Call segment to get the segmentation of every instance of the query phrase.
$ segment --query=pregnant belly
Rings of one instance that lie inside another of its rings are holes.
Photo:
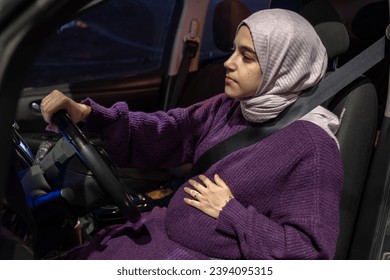
[[[212,258],[229,259],[239,259],[241,256],[237,240],[234,236],[228,235],[216,229],[217,228],[218,220],[207,215],[199,210],[188,205],[183,200],[184,198],[189,196],[180,188],[173,197],[168,207],[165,223],[167,233],[170,239],[190,249],[204,254]]]

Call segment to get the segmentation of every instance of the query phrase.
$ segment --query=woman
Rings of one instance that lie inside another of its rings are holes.
[[[112,259],[205,259],[209,258],[232,259],[331,259],[335,253],[339,222],[338,214],[339,200],[342,183],[342,165],[335,136],[339,123],[337,117],[322,107],[318,107],[307,115],[261,141],[232,153],[213,165],[203,174],[190,180],[178,189],[167,208],[155,208],[149,213],[144,213],[140,222],[108,227],[97,234],[92,241],[70,252],[69,258]],[[110,108],[104,108],[90,99],[77,103],[55,90],[43,100],[41,106],[43,115],[48,124],[47,130],[57,129],[50,122],[52,114],[60,109],[66,109],[75,122],[86,120],[86,129],[100,133],[103,138],[103,146],[118,165],[145,168],[168,168],[195,161],[209,148],[253,123],[261,123],[275,117],[296,100],[301,91],[318,83],[324,75],[327,62],[326,51],[311,25],[295,12],[278,9],[271,9],[255,13],[240,24],[233,45],[233,53],[226,63],[225,93],[189,107],[154,113],[129,112],[126,103],[116,103]]]

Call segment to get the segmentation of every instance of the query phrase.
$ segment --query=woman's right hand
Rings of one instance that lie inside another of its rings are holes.
[[[46,130],[55,132],[59,132],[58,128],[51,121],[53,114],[58,111],[63,109],[67,111],[70,117],[76,124],[87,117],[91,113],[91,108],[84,104],[78,103],[73,100],[65,95],[61,92],[57,90],[53,90],[49,95],[42,99],[40,106],[42,115],[44,119],[48,124]]]

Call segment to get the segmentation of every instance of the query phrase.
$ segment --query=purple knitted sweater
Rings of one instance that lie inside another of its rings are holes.
[[[167,208],[155,208],[150,212],[144,213],[140,222],[109,227],[98,233],[92,241],[73,251],[69,256],[73,258],[112,259],[204,259],[210,258],[233,259],[329,259],[334,257],[339,226],[339,201],[343,175],[341,159],[336,144],[321,128],[308,121],[297,121],[258,143],[232,153],[209,168],[204,174],[211,178],[216,172],[227,183],[235,197],[222,210],[219,217],[215,219],[184,203],[183,198],[187,196],[182,187],[176,192]],[[93,108],[87,120],[86,129],[100,133],[103,138],[103,146],[118,165],[145,168],[158,168],[175,167],[184,163],[196,161],[206,150],[247,126],[248,122],[243,118],[238,101],[221,94],[211,99],[187,108],[155,113],[129,112],[126,103],[116,103],[110,108],[105,108],[88,99],[84,102]]]

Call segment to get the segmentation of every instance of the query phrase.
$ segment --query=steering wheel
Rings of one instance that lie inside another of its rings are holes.
[[[130,197],[125,191],[118,179],[114,174],[112,170],[99,154],[92,144],[81,131],[78,127],[70,118],[65,110],[61,110],[54,114],[52,120],[57,126],[64,137],[70,144],[80,159],[92,173],[96,181],[99,185],[113,200],[127,220],[131,222],[135,222],[139,220],[141,215],[139,210]]]

